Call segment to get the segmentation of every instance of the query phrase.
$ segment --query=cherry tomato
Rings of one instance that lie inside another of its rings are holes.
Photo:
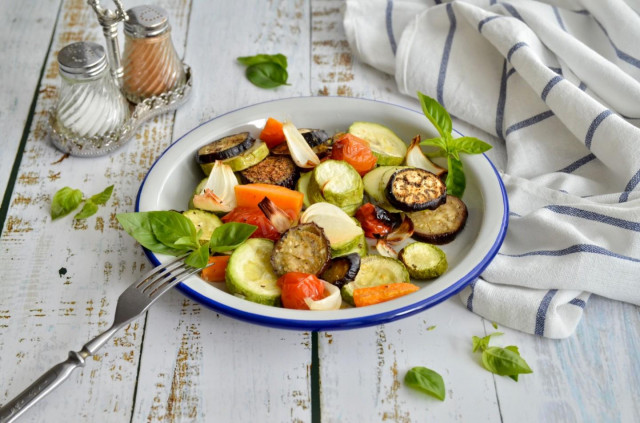
[[[362,176],[375,167],[377,159],[372,152],[367,141],[350,134],[344,134],[334,142],[332,147],[331,158],[335,160],[342,160],[352,165],[357,172]]]
[[[282,291],[281,298],[283,307],[293,309],[299,309],[308,310],[309,308],[303,299],[310,298],[313,300],[319,300],[323,298],[324,292],[324,286],[321,280],[316,275],[300,272],[289,272],[280,277],[277,282]]]
[[[236,222],[245,223],[257,226],[256,231],[251,236],[251,238],[264,238],[276,241],[280,238],[281,235],[258,207],[237,207],[220,219],[224,222]]]
[[[375,239],[383,237],[387,235],[400,224],[401,220],[399,215],[390,213],[383,209],[370,203],[366,203],[357,210],[355,216],[360,223],[366,237]]]

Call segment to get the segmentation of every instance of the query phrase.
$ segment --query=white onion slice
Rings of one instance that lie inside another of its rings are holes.
[[[206,210],[224,212],[233,210],[237,204],[234,187],[238,185],[238,181],[231,167],[225,164],[220,161],[216,161],[212,169],[205,186],[199,194],[194,196],[194,204],[198,207],[202,201],[205,205],[200,207]]]
[[[423,169],[435,174],[436,176],[441,177],[447,170],[435,164],[425,155],[420,147],[421,138],[418,134],[412,141],[410,146],[407,151],[405,158],[406,165],[417,168]]]
[[[310,169],[316,167],[320,162],[320,160],[316,154],[308,144],[302,135],[294,125],[291,122],[287,121],[283,123],[283,130],[289,151],[293,160],[298,167]]]
[[[376,249],[379,254],[386,257],[389,257],[397,259],[398,257],[398,252],[396,252],[394,248],[383,238],[377,240],[376,245]]]
[[[340,289],[334,285],[326,281],[322,280],[325,288],[329,293],[329,295],[319,300],[315,301],[310,298],[305,298],[304,300],[310,310],[316,311],[320,311],[339,310],[341,306],[342,302],[342,298],[340,294]]]

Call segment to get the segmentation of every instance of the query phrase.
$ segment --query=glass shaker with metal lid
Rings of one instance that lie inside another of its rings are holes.
[[[171,40],[171,29],[169,24],[167,12],[160,7],[143,5],[129,9],[126,13],[128,17],[124,24],[125,44],[123,58],[123,71],[122,88],[128,99],[136,103],[140,102],[146,98],[160,94],[176,88],[185,83],[186,78],[184,69]]]
[[[130,114],[129,105],[117,86],[109,71],[105,50],[101,45],[91,42],[77,42],[66,46],[58,54],[58,63],[61,82],[56,109],[56,124],[60,133],[85,137],[102,136],[120,129]]]

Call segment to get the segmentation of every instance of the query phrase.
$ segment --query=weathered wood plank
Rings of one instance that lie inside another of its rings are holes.
[[[40,75],[41,69],[46,59],[46,55],[53,33],[61,0],[49,0],[40,2],[0,2],[0,55],[3,59],[0,63],[0,93],[0,128],[3,135],[2,150],[0,157],[0,198],[4,198],[5,191],[18,149]]]
[[[262,421],[309,421],[311,412],[310,393],[311,334],[266,328],[234,320],[216,313],[175,293],[162,301],[169,310],[151,309],[148,314],[133,421],[230,421],[239,422]],[[229,111],[262,101],[309,94],[309,7],[305,1],[281,1],[259,2],[246,0],[230,2],[193,2],[184,59],[193,68],[195,80],[193,97],[176,114],[174,133],[175,139],[202,122]],[[289,58],[289,85],[272,90],[260,89],[250,84],[244,76],[244,67],[236,62],[236,57],[260,53],[283,53]]]

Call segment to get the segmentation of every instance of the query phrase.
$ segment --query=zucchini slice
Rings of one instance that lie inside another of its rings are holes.
[[[200,148],[196,154],[196,161],[200,164],[212,163],[218,160],[225,160],[236,156],[252,147],[256,140],[247,132],[243,132],[236,134],[227,136],[212,142]]]
[[[446,195],[446,202],[434,210],[425,210],[408,214],[414,224],[414,230],[413,237],[419,240],[433,244],[439,245],[448,243],[454,240],[458,233],[464,228],[468,215],[468,211],[466,206],[462,200],[452,195]]]
[[[431,279],[441,275],[447,270],[448,265],[445,253],[441,249],[434,245],[421,242],[414,242],[404,247],[399,254],[399,258],[405,265],[412,278],[419,279]]]
[[[297,183],[296,190],[304,195],[303,204],[306,209],[311,205],[311,203],[308,192],[308,188],[310,179],[312,175],[312,172],[301,173]]]
[[[314,168],[308,189],[310,199],[312,203],[327,202],[335,205],[341,208],[350,215],[353,215],[362,202],[364,192],[362,179],[356,170],[347,162],[335,160],[326,160]]]
[[[359,254],[355,253],[352,253],[347,255],[334,258],[330,261],[327,267],[320,276],[320,278],[334,285],[339,288],[341,288],[347,283],[355,280],[361,265],[361,258]]]
[[[404,264],[400,261],[396,259],[377,255],[362,257],[360,268],[355,280],[344,285],[341,290],[342,298],[349,304],[354,305],[353,298],[353,291],[358,288],[370,287],[392,283],[401,282],[410,283],[410,276]]]
[[[301,272],[305,273],[318,274],[322,272],[331,258],[330,247],[329,241],[325,235],[323,229],[314,223],[304,223],[288,229],[276,243],[271,256],[271,263],[276,274],[279,276],[289,272]]]
[[[282,186],[293,190],[299,176],[299,172],[292,159],[287,156],[268,156],[259,163],[241,171],[240,174],[244,183],[263,183]]]
[[[373,154],[378,158],[377,163],[382,166],[389,165],[400,165],[403,161],[407,151],[407,145],[393,131],[386,127],[377,123],[367,122],[354,122],[349,128],[348,132],[358,137],[368,141]]]
[[[428,209],[433,210],[446,201],[446,186],[437,176],[430,172],[423,169],[413,168],[408,168],[399,170],[393,173],[385,188],[385,195],[390,204],[401,211],[410,212]]]
[[[395,171],[406,168],[406,166],[381,166],[375,168],[366,174],[363,178],[364,191],[369,197],[372,202],[391,212],[399,212],[399,210],[391,206],[387,200],[385,194],[385,188],[390,178]]]
[[[196,209],[191,209],[181,213],[186,217],[190,219],[194,225],[197,231],[202,231],[199,238],[200,245],[209,241],[215,229],[223,224],[219,217],[212,213],[207,211]]]
[[[271,306],[279,306],[281,291],[277,284],[277,278],[270,263],[270,259],[274,246],[273,241],[261,238],[250,238],[232,253],[227,266],[225,275],[226,287],[231,294],[250,301]]]
[[[269,155],[269,150],[266,144],[262,141],[258,139],[250,149],[237,156],[222,162],[231,167],[234,172],[240,171],[255,165],[265,159]],[[200,166],[204,168],[205,164]]]
[[[362,229],[347,213],[337,206],[324,202],[320,202],[311,205],[300,217],[300,223],[307,223],[313,222],[323,229],[324,233],[329,241],[331,249],[331,254],[333,257],[342,255],[351,250],[359,243],[360,237],[363,233]]]

